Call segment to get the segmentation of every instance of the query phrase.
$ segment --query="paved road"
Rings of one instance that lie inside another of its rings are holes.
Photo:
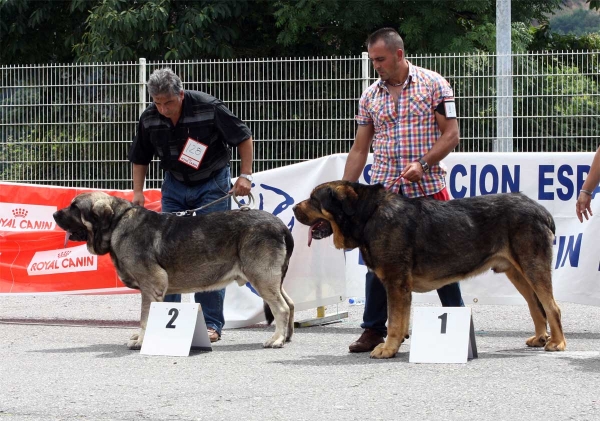
[[[525,348],[524,341],[533,331],[526,306],[473,306],[479,359],[463,364],[412,364],[408,362],[410,339],[394,360],[370,360],[366,354],[349,354],[346,346],[360,334],[362,307],[340,305],[338,311],[349,311],[349,317],[344,322],[318,327],[298,329],[292,342],[282,349],[263,349],[260,344],[270,335],[273,328],[260,325],[226,332],[210,353],[193,352],[189,357],[144,356],[125,347],[126,340],[132,333],[139,309],[139,296],[58,296],[2,297],[0,310],[0,420],[345,420],[518,420],[547,418],[555,420],[600,420],[600,307],[560,303],[569,348],[563,354]],[[297,319],[313,317],[316,311],[298,313]],[[334,306],[327,309],[327,314],[337,310]]]

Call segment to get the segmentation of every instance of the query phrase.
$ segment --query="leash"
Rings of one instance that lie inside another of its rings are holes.
[[[418,181],[416,182],[419,188],[419,189],[425,198],[427,196],[425,193],[424,189],[422,187],[421,183]],[[403,178],[403,176],[401,175],[392,183],[388,189],[388,190],[392,190],[391,189],[399,180]]]
[[[232,193],[228,193],[223,197],[195,209],[183,211],[171,212],[177,216],[196,216],[196,212],[204,209],[213,205],[221,202],[230,198],[232,198],[240,208],[240,210],[245,211],[252,209],[255,202],[252,194],[248,193],[249,204],[241,203]]]

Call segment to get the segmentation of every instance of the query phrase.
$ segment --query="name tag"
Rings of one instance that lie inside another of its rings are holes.
[[[448,97],[444,99],[444,101],[445,115],[447,119],[452,119],[457,118],[456,108],[455,105],[455,101],[453,97]]]
[[[189,137],[178,159],[181,162],[195,169],[198,169],[207,150],[208,146]]]

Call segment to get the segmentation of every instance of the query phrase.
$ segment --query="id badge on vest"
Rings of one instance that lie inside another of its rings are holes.
[[[181,162],[197,170],[200,165],[208,147],[208,146],[189,137],[178,159]]]

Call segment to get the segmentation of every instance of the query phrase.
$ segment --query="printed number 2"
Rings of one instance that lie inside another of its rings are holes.
[[[177,319],[179,313],[178,309],[174,308],[172,308],[171,310],[170,308],[168,315],[172,315],[172,317],[168,323],[167,322],[166,328],[171,328],[173,329],[177,327],[172,323]]]
[[[441,319],[441,334],[446,334],[447,317],[447,313],[441,314],[443,315],[438,316],[438,319]]]

